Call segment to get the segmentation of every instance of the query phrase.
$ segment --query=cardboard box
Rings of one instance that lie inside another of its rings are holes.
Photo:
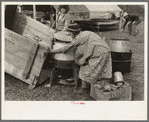
[[[93,86],[96,84],[91,84],[91,89],[90,96],[94,98],[95,100],[100,101],[128,101],[132,100],[132,85],[131,87],[128,83],[124,82],[124,86],[119,89],[117,89],[113,91],[107,92],[103,92],[103,89],[100,89],[96,87]],[[100,81],[98,81],[97,83],[98,85]]]

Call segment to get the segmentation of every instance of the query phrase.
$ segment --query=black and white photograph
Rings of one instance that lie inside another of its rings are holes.
[[[53,120],[57,119],[64,120],[94,120],[147,120],[147,71],[148,63],[147,59],[148,49],[148,2],[142,2],[76,2],[2,2],[1,6],[2,24],[2,39],[1,43],[2,55],[2,110],[2,119],[27,119],[34,120],[38,119],[45,120]]]

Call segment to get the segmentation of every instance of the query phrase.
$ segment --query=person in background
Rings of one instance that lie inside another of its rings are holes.
[[[71,20],[70,19],[70,15],[68,14],[69,10],[70,10],[69,5],[60,5],[58,8],[58,13],[56,17],[56,19],[52,26],[52,27],[58,31],[65,31],[67,27],[67,26],[70,22]]]
[[[134,15],[129,15],[126,11],[123,15],[123,17],[125,21],[121,30],[120,29],[121,33],[127,25],[128,26],[128,30],[130,35],[134,35],[135,37],[136,33],[136,27],[141,21],[139,17],[140,16]]]
[[[85,93],[89,92],[89,84],[92,83],[93,83],[103,78],[112,78],[112,67],[111,56],[109,47],[105,41],[98,35],[93,32],[89,31],[82,31],[81,33],[79,26],[76,24],[70,24],[67,29],[68,33],[67,34],[73,38],[73,41],[65,46],[65,47],[57,49],[49,49],[51,54],[60,53],[65,53],[70,49],[73,47],[76,47],[76,50],[75,63],[79,65],[80,67],[79,73],[79,77],[82,81],[82,83],[81,87],[77,87],[74,89],[74,93]]]

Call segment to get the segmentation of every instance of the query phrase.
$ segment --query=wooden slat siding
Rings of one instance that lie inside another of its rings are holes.
[[[19,45],[13,45],[15,44],[10,42],[12,41],[5,38],[5,50],[14,54],[17,55],[17,56],[22,58],[25,59],[28,57],[31,52],[29,51],[32,49],[29,50],[23,47],[17,46]],[[50,44],[42,41],[38,43],[40,44],[38,45],[41,45],[41,50],[44,50],[49,48],[50,46]]]
[[[27,62],[27,60],[29,56],[29,54],[32,54],[32,52],[28,51],[27,50],[20,47],[13,48],[9,48],[5,46],[5,51],[9,53],[13,54],[13,56],[18,57],[21,61],[21,59]],[[44,59],[43,53],[47,51],[46,50],[47,48],[40,46],[35,60],[34,62],[34,66],[35,65],[40,68],[42,67],[43,61],[43,57]],[[5,41],[6,43],[6,40]]]
[[[48,36],[51,34],[47,35],[44,33],[36,29],[31,26],[27,25],[23,25],[25,24],[19,21],[18,22],[16,20],[17,23],[13,25],[15,25],[13,29],[16,33],[20,33],[19,34],[34,40],[36,41],[38,40],[35,40],[35,36],[38,36],[42,41],[46,41],[48,43],[52,43],[50,42],[54,39],[53,38],[52,36]],[[23,30],[23,32],[21,31],[19,30]],[[40,28],[42,28],[41,26]]]
[[[16,66],[22,69],[23,71],[26,65],[27,61],[28,60],[25,60],[21,58],[20,58],[13,54],[9,52],[5,51],[5,61],[6,61],[14,65],[15,66]]]
[[[50,28],[47,26],[43,24],[42,23],[35,20],[27,16],[17,12],[16,13],[14,21],[15,20],[19,19],[17,20],[21,21],[26,24],[44,33],[48,35],[48,36],[52,36],[54,34],[50,33],[48,32],[50,32],[54,29]],[[49,35],[50,34],[52,35]]]
[[[44,47],[40,48],[40,50],[38,52],[40,53],[37,53],[37,56],[35,60],[37,60],[34,62],[38,65],[37,66],[34,64],[36,66],[33,66],[32,73],[36,74],[38,76],[40,73],[40,71],[42,67],[44,61],[44,57],[43,59],[42,56],[44,51]],[[25,44],[28,45],[30,47],[32,44],[32,47],[35,42],[32,42],[28,41],[29,39],[27,41],[25,37],[23,37],[20,35],[17,34],[7,29],[6,28],[6,32],[13,33],[15,34],[11,34],[14,35],[18,35],[14,37],[16,38],[11,42],[12,44],[10,45],[15,45],[16,44],[16,46],[14,48],[19,45],[23,46],[22,47],[23,50],[23,47],[27,47],[28,46],[22,45],[20,43],[22,43],[27,42],[29,42]],[[8,34],[6,33],[5,37],[9,37]],[[13,35],[11,38],[9,38],[9,40],[13,40],[12,39]],[[22,40],[25,38],[25,39],[23,42]],[[19,40],[17,39],[20,39],[20,42],[19,44],[19,41]],[[17,43],[13,43],[14,42],[15,42]],[[30,50],[32,49],[31,47]],[[27,57],[26,60],[28,59]],[[22,37],[20,38],[20,36]],[[17,38],[18,36],[19,38]],[[32,53],[31,51],[30,53]],[[14,62],[16,62],[15,60]],[[6,47],[7,49],[7,46]],[[25,50],[24,51],[25,53]]]
[[[27,60],[29,55],[34,53],[32,52],[31,51],[32,47],[30,46],[33,46],[35,42],[28,41],[30,40],[28,38],[26,41],[26,38],[22,36],[20,38],[20,35],[13,32],[7,29],[5,29],[5,49],[6,51],[11,53],[21,58],[22,59]],[[39,49],[36,57],[34,65],[35,64],[37,66],[41,68],[41,67],[43,64],[43,53],[47,51],[45,50],[47,50],[49,45],[47,44],[49,43],[43,42],[38,43],[41,45]],[[15,35],[15,39],[14,39],[11,37],[10,38],[11,35],[12,33],[13,35]],[[26,45],[22,45],[22,43],[24,44]],[[11,34],[9,34],[10,33],[11,33]],[[22,41],[23,40],[25,41]]]
[[[22,69],[12,64],[7,61],[5,61],[5,72],[12,75],[13,76],[23,81],[28,80],[23,77],[23,75],[24,69]],[[32,74],[38,76],[39,76],[41,72],[41,67],[40,69],[36,69],[38,68],[34,65],[30,74]]]
[[[27,80],[23,78],[22,73],[23,73],[23,69],[20,68],[15,66],[12,64],[6,61],[5,62],[5,72],[12,75],[13,76],[29,84],[31,84],[33,81],[29,79],[27,79]]]
[[[53,29],[33,19],[22,14],[16,12],[16,14],[14,20],[12,31],[13,29],[13,31],[18,33],[29,38],[34,39],[34,36],[36,36],[40,37],[43,41],[50,42],[53,34],[54,34]]]
[[[53,39],[53,37],[49,37],[49,36],[44,34],[44,33],[41,32],[36,29],[35,29],[30,26],[26,25],[24,31],[22,35],[31,39],[36,40],[34,39],[36,35],[37,36],[43,41],[48,42],[46,43],[51,43]],[[19,26],[19,25],[18,24],[18,26]],[[17,27],[17,26],[16,25],[16,27]]]
[[[16,46],[17,45],[12,45],[9,40],[5,39],[5,51],[9,52],[25,60],[26,60],[30,53],[30,51],[22,47]]]
[[[8,40],[12,47],[13,46],[18,46],[24,48],[25,48],[25,49],[30,51],[31,50],[33,45],[35,45],[33,44],[37,42],[33,41],[30,41],[30,39],[24,37],[12,31],[5,28],[5,38],[7,41],[8,43]]]
[[[23,70],[24,71],[27,61],[27,60],[22,59],[18,57],[17,56],[10,53],[6,51],[5,52],[5,61],[11,64],[16,67],[17,67]],[[42,65],[44,61],[43,60],[39,66],[38,64],[38,66],[34,64],[32,71],[32,74],[34,74],[38,76],[40,73],[40,71],[42,67]]]
[[[15,77],[19,79],[24,80],[22,76],[23,71],[24,70],[12,64],[7,61],[5,61],[5,72],[10,74]]]
[[[31,51],[29,51],[33,53],[34,54],[30,54],[27,60],[27,62],[23,73],[23,77],[26,79],[28,76],[30,72],[35,58],[37,50],[38,50],[39,44],[34,44],[32,47]]]

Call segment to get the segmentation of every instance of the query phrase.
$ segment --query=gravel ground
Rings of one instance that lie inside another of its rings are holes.
[[[38,86],[33,90],[29,90],[28,88],[28,84],[25,83],[6,73],[5,76],[5,100],[10,101],[96,101],[88,94],[74,94],[73,91],[73,87],[71,86],[53,85],[51,88],[47,89],[42,86],[45,84],[42,84]],[[133,36],[129,36],[130,41],[131,41],[132,52],[131,72],[129,73],[125,73],[123,76],[125,81],[131,85],[133,86],[133,101],[139,101],[144,100],[144,30],[144,22],[141,22],[138,28],[140,33],[134,37]],[[105,32],[99,33],[106,38],[107,44],[108,42],[108,41],[111,37],[116,35],[119,34],[119,31],[108,31],[110,32]]]

